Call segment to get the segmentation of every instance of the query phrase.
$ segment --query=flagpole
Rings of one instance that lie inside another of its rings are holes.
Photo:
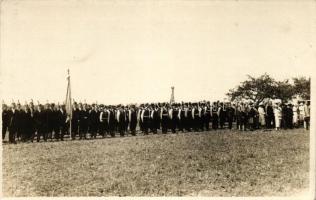
[[[70,75],[70,73],[69,69],[67,70],[68,76],[67,75],[68,83],[67,89],[66,100],[66,108],[68,103],[69,104],[68,111],[69,111],[68,116],[69,114],[69,131],[70,139],[72,139],[72,106],[71,91]]]
[[[69,125],[70,129],[69,127],[70,133],[70,139],[72,139],[72,106],[71,91],[71,85],[70,76],[70,72],[68,68],[69,82],[69,89],[70,103],[71,114],[70,115],[70,127]]]

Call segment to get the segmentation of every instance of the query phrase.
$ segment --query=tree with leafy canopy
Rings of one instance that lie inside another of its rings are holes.
[[[310,100],[311,86],[311,80],[310,78],[302,77],[296,77],[298,78],[293,78],[294,85],[294,89],[295,93],[296,94],[303,98],[303,99]]]
[[[227,95],[232,101],[244,99],[251,100],[257,105],[265,99],[280,99],[283,101],[287,101],[291,99],[297,92],[292,84],[290,84],[288,79],[281,81],[277,81],[265,73],[257,78],[247,75],[248,79],[240,83],[240,85],[233,89],[229,90]],[[305,84],[305,81],[296,81],[301,84]]]

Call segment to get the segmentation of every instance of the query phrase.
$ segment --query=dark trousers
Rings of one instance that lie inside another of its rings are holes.
[[[86,139],[86,137],[88,130],[88,120],[80,120],[79,131],[79,138],[81,139],[85,138],[83,139]]]
[[[143,117],[142,128],[143,126],[143,133],[147,135],[148,134],[149,124],[149,118],[147,117]]]
[[[274,116],[267,116],[266,119],[266,124],[267,128],[273,128],[274,124]]]
[[[71,138],[74,140],[76,136],[77,135],[78,135],[79,126],[77,122],[72,122],[71,132],[73,132],[71,134]]]
[[[207,131],[209,130],[210,116],[205,116],[204,119],[204,126]]]
[[[37,130],[37,142],[41,141],[40,140],[40,137],[43,136],[44,141],[47,141],[47,135],[46,131],[44,127],[38,127]]]
[[[183,133],[184,129],[185,125],[184,127],[185,123],[185,118],[184,117],[180,119],[178,119],[178,127],[179,131],[182,131]]]
[[[135,120],[131,120],[129,127],[132,135],[135,136],[136,135],[136,131],[137,121],[135,118]]]
[[[9,130],[9,143],[16,143],[15,139],[17,134],[17,128],[15,127],[10,127]]]
[[[199,131],[200,125],[200,117],[197,115],[196,114],[193,120],[194,126],[193,127],[194,131]]]
[[[219,121],[220,125],[220,128],[223,129],[225,125],[225,116],[220,116],[220,123]]]
[[[4,123],[2,125],[2,138],[4,141],[6,133],[9,128],[8,124]]]
[[[162,133],[166,134],[168,130],[168,118],[164,116],[163,116],[161,121]]]
[[[228,128],[231,129],[232,129],[233,118],[232,117],[228,117]]]
[[[120,136],[124,136],[125,134],[125,122],[123,121],[121,122],[119,122],[118,125]]]
[[[171,118],[171,129],[172,133],[176,133],[177,119],[175,116],[172,120]]]
[[[218,115],[217,114],[213,114],[212,119],[212,129],[216,129],[214,130],[218,129]]]
[[[188,117],[186,117],[184,122],[184,126],[187,131],[190,132],[191,130],[192,118]]]

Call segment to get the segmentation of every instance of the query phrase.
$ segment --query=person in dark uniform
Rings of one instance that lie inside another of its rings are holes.
[[[258,113],[252,102],[249,103],[248,114],[248,121],[249,129],[252,131],[256,129],[255,119]]]
[[[137,111],[137,116],[139,128],[142,133],[143,131],[143,125],[142,116],[143,110],[143,106],[141,103]]]
[[[47,136],[45,132],[46,131],[45,124],[46,123],[45,118],[46,118],[45,115],[43,106],[40,104],[39,104],[34,112],[34,120],[36,132],[37,138],[37,142],[40,142],[40,137],[43,136],[43,140],[46,141],[47,141]]]
[[[9,143],[14,144],[16,144],[16,139],[15,141],[17,134],[18,130],[18,126],[19,122],[18,123],[19,118],[18,109],[17,111],[15,103],[12,103],[12,112],[11,110],[12,114],[10,119],[9,130]]]
[[[232,129],[233,119],[234,121],[235,115],[235,110],[231,105],[231,103],[229,103],[227,108],[226,111],[227,118],[228,124],[228,128],[231,129]]]
[[[150,112],[148,106],[149,105],[145,105],[145,107],[142,111],[141,117],[143,125],[143,133],[146,135],[148,135],[149,124]]]
[[[80,141],[82,139],[87,139],[88,128],[89,124],[89,111],[87,109],[86,105],[79,104],[79,128],[80,126],[79,131],[79,137]]]
[[[112,105],[111,108],[109,110],[109,130],[111,137],[115,137],[115,120],[116,122],[115,117],[115,111]]]
[[[12,110],[10,110],[8,106],[6,104],[2,104],[2,138],[4,141],[6,134],[6,132],[9,131],[10,122],[12,115]]]
[[[96,138],[97,134],[98,123],[99,117],[98,118],[99,114],[98,116],[97,106],[94,104],[93,103],[92,108],[90,111],[89,118],[89,131],[91,135],[90,139],[91,138]]]
[[[129,110],[128,109],[129,124],[129,128],[132,135],[135,136],[136,134],[137,118],[137,112],[135,106],[131,106]]]
[[[160,104],[156,105],[155,106],[155,113],[154,118],[157,131],[158,130],[159,130],[161,129],[160,124],[161,124],[160,121],[161,123],[160,112],[160,108],[161,110]]]
[[[179,107],[178,114],[178,125],[179,131],[184,132],[185,128],[185,113],[184,104],[183,104]]]
[[[197,104],[194,104],[193,107],[192,111],[192,115],[193,121],[192,120],[193,124],[193,129],[196,133],[199,129],[199,112]]]
[[[192,107],[191,108],[192,104],[190,103],[186,104],[188,105],[184,105],[186,106],[185,111],[185,127],[186,131],[191,132],[193,124],[193,120]]]
[[[288,104],[286,109],[287,111],[287,117],[286,122],[287,120],[286,124],[287,123],[289,129],[293,129],[293,106],[292,104]]]
[[[71,123],[71,133],[72,131],[71,136],[72,140],[75,140],[76,136],[79,133],[80,111],[79,111],[77,103],[75,102],[73,106],[72,116]]]
[[[217,130],[218,128],[218,109],[217,104],[218,103],[214,102],[212,108],[212,129]]]
[[[268,102],[267,106],[266,107],[266,125],[268,129],[270,129],[274,127],[274,118],[275,120],[272,104],[272,102]]]
[[[203,123],[206,130],[207,131],[209,131],[209,126],[211,118],[211,113],[210,102],[207,102],[207,104],[204,108],[203,113],[204,111],[204,121]]]
[[[54,107],[54,104],[50,105],[52,104],[46,104],[45,115],[46,113],[46,128],[47,138],[51,140],[52,142],[53,138],[53,133],[54,127],[56,123],[56,119],[57,120],[54,115],[54,112],[52,108]]]
[[[120,134],[120,135],[122,138],[125,134],[125,116],[126,118],[125,113],[123,107],[119,106],[118,111],[117,109],[116,117],[118,126],[118,130]]]
[[[222,102],[221,102],[219,107],[218,110],[219,116],[219,120],[220,128],[223,129],[225,125],[226,119],[226,107],[224,103]]]
[[[26,104],[20,114],[21,114],[21,121],[22,119],[21,125],[23,132],[22,130],[21,141],[24,142],[29,141],[31,139],[32,133],[32,118],[30,110],[27,104]]]
[[[168,132],[168,127],[169,121],[168,123],[169,119],[168,110],[166,106],[167,105],[163,105],[160,112],[161,113],[160,115],[161,121],[162,133],[165,134]]]
[[[23,112],[25,111],[23,111],[20,103],[17,103],[16,112],[16,119],[17,125],[16,123],[17,131],[16,138],[19,140],[21,140],[22,135],[24,131],[23,122]]]
[[[204,131],[204,122],[205,118],[204,113],[204,105],[205,107],[204,103],[200,103],[198,106],[199,119],[198,122],[198,130],[200,131]]]
[[[108,110],[107,105],[106,107],[105,105],[103,110],[100,114],[101,130],[100,135],[101,133],[103,137],[105,137],[110,133],[109,126],[110,111]]]
[[[56,105],[56,104],[52,106],[52,110],[51,117],[52,123],[53,129],[52,127],[54,134],[54,138],[58,141],[60,138],[60,133],[61,129],[60,124],[60,118],[59,120],[60,116],[59,105]]]
[[[59,106],[58,117],[58,121],[60,129],[60,140],[63,141],[64,139],[64,135],[68,134],[69,132],[69,120],[67,120],[67,115],[65,107],[65,105],[61,105],[63,106]]]
[[[36,130],[34,117],[35,107],[33,103],[33,101],[31,101],[29,107],[30,114],[31,116],[30,123],[30,127],[31,131],[30,129],[31,132],[29,140],[30,140],[32,143],[35,137]]]
[[[173,104],[169,112],[170,112],[170,120],[171,124],[170,128],[172,132],[172,133],[176,133],[177,121],[178,117],[177,114],[178,116],[178,111],[175,105]]]
[[[124,106],[125,121],[124,127],[125,129],[125,134],[128,135],[129,121],[129,111],[128,106]]]
[[[151,126],[151,132],[152,130],[153,134],[157,134],[157,132],[159,121],[159,116],[158,109],[154,106],[156,105],[152,105],[151,114],[150,112]]]

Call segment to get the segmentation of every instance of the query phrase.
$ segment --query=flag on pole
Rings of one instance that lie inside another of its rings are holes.
[[[72,111],[72,105],[71,92],[70,77],[70,73],[68,68],[67,82],[68,81],[66,97],[65,105],[66,109],[67,119],[68,120],[70,125],[69,128],[69,133],[71,139],[71,127]]]

